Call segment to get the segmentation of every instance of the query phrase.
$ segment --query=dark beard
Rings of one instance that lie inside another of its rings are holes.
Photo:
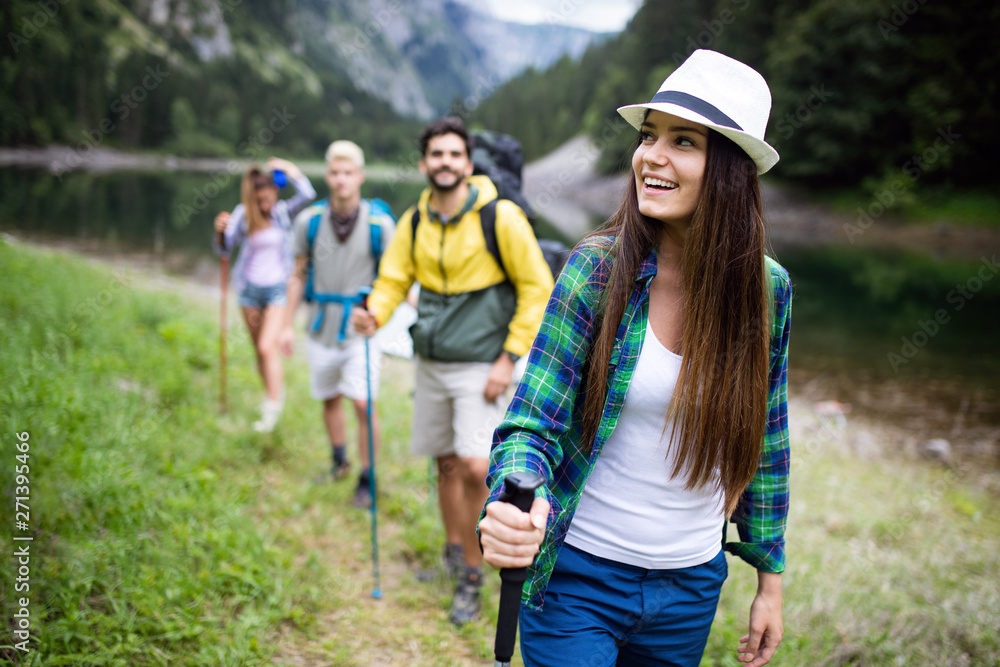
[[[451,184],[443,185],[439,184],[435,179],[436,174],[442,173],[440,171],[433,175],[428,175],[428,180],[431,186],[436,189],[443,192],[452,191],[461,185],[464,179],[459,175],[454,172],[447,172],[455,175],[456,177],[455,181]]]

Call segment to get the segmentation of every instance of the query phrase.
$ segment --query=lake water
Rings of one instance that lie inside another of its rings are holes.
[[[888,421],[903,428],[915,443],[942,436],[967,455],[984,455],[996,462],[1000,422],[1000,278],[993,260],[1000,260],[1000,248],[983,248],[981,257],[943,259],[915,253],[844,246],[789,245],[779,237],[772,239],[778,259],[792,275],[795,294],[790,362],[791,391],[810,400],[835,400],[852,405],[850,415]],[[239,199],[238,176],[218,188],[210,173],[176,172],[69,172],[60,178],[43,170],[0,167],[0,229],[27,238],[71,243],[75,247],[100,253],[123,252],[147,259],[161,269],[213,285],[217,279],[218,263],[209,246],[213,218],[219,211],[232,209]],[[364,185],[364,195],[385,198],[397,215],[415,201],[424,184],[369,181]],[[560,238],[555,227],[542,220],[537,230],[541,237]],[[318,192],[325,196],[326,188],[320,177],[311,178]]]

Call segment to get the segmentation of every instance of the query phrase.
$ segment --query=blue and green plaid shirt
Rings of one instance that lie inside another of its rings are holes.
[[[616,426],[641,349],[648,316],[649,286],[656,273],[655,251],[644,260],[620,326],[609,368],[608,397],[590,456],[580,450],[583,367],[593,336],[599,297],[610,273],[610,237],[600,237],[578,247],[570,256],[552,292],[523,377],[502,423],[494,435],[488,484],[491,489],[489,501],[497,500],[505,478],[511,472],[528,470],[540,473],[548,482],[537,493],[548,499],[551,506],[546,534],[522,592],[524,602],[536,609],[542,605],[544,591],[586,482],[604,446]],[[786,395],[787,354],[790,326],[791,286],[786,270],[768,257],[774,293],[774,302],[767,425],[757,473],[743,494],[731,521],[737,524],[740,541],[727,543],[724,548],[764,572],[784,571],[784,537],[788,506],[789,443]]]

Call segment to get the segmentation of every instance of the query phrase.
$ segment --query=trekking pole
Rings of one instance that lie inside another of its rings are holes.
[[[377,498],[376,471],[372,411],[372,399],[370,353],[370,337],[365,336],[365,351],[367,394],[366,410],[369,462],[369,488],[371,499],[371,532],[373,571],[373,583],[372,597],[379,600],[382,596],[380,581],[377,531]],[[370,288],[364,287],[358,292],[362,299],[360,303],[362,308],[367,308],[367,297],[370,292]]]
[[[495,667],[509,667],[514,651],[523,584],[526,579],[526,567],[501,569],[500,576],[502,580],[495,643]],[[511,503],[523,512],[529,511],[534,498],[534,491],[545,482],[542,475],[528,470],[509,474],[504,480],[504,488],[497,500]]]
[[[220,312],[220,338],[219,342],[220,350],[220,410],[223,414],[227,412],[226,383],[227,371],[226,367],[227,361],[226,350],[228,283],[228,254],[224,250],[220,258],[220,285],[221,289]],[[224,248],[224,232],[219,232],[219,245]]]

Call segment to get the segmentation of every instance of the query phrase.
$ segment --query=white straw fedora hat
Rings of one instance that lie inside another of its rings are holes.
[[[758,174],[763,174],[778,162],[779,156],[775,149],[763,140],[771,105],[771,96],[766,82],[760,74],[750,67],[720,53],[708,50],[695,50],[663,83],[650,102],[619,107],[618,111],[634,128],[640,129],[648,109],[657,110],[702,124],[724,135],[736,143],[751,157],[758,167]]]

